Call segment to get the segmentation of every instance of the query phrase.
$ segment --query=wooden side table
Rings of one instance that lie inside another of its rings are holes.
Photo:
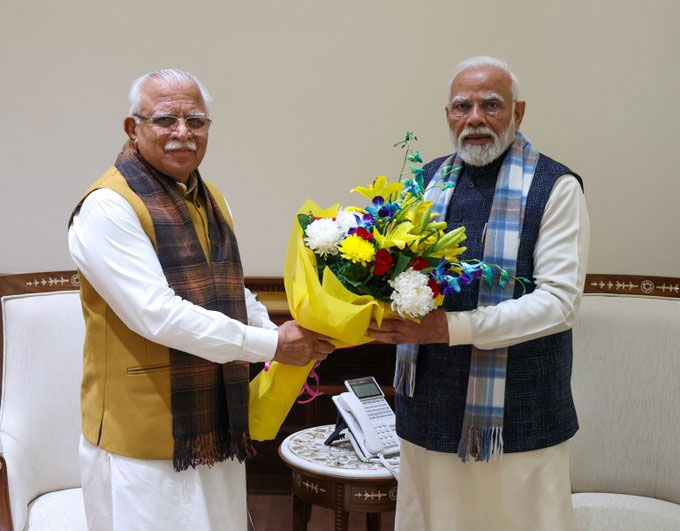
[[[334,429],[333,424],[305,429],[288,436],[279,447],[279,455],[292,472],[293,516],[293,531],[305,531],[310,518],[313,504],[335,510],[335,531],[347,531],[349,512],[366,512],[367,529],[371,531],[380,531],[380,513],[395,510],[397,491],[397,482],[388,470],[380,464],[366,463],[359,460],[349,442],[329,447],[322,444]]]

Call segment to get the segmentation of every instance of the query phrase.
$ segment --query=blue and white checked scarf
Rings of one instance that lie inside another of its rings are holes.
[[[478,307],[494,305],[513,297],[515,271],[525,206],[539,154],[523,134],[517,131],[513,144],[503,162],[496,185],[491,211],[487,227],[483,261],[503,267],[512,277],[503,289],[495,280],[490,287],[484,281],[480,281]],[[507,348],[480,350],[473,345],[462,433],[457,452],[464,463],[471,457],[476,461],[488,461],[501,456],[503,451],[503,439],[502,434],[504,413]],[[424,198],[433,201],[433,211],[439,212],[438,221],[444,220],[462,165],[459,155],[451,155],[441,166],[428,185]],[[418,345],[403,344],[397,346],[397,359],[394,383],[395,391],[412,397],[414,392]],[[453,183],[453,187],[443,191],[440,184],[447,181]],[[445,166],[453,166],[453,171],[442,177]]]

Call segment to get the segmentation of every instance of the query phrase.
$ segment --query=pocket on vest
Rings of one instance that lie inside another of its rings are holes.
[[[141,375],[170,370],[170,364],[158,364],[156,365],[129,367],[127,369],[127,374],[130,376]]]

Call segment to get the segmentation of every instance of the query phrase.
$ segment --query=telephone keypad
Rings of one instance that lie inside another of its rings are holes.
[[[363,400],[361,401],[369,418],[372,422],[376,430],[379,439],[384,449],[397,448],[399,444],[394,431],[394,413],[384,399],[381,398],[376,400]]]
[[[374,423],[377,433],[383,447],[389,447],[393,446],[398,445],[398,441],[394,435],[394,429],[393,425],[382,423]]]

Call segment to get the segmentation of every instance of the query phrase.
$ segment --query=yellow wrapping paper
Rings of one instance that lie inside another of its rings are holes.
[[[292,231],[287,253],[284,271],[284,281],[290,311],[292,316],[302,327],[333,338],[333,344],[338,347],[354,346],[373,341],[364,335],[371,321],[375,320],[379,324],[391,311],[384,303],[369,295],[358,295],[345,288],[328,267],[324,270],[321,283],[318,278],[316,258],[313,252],[304,245],[302,229],[296,219]],[[309,200],[303,204],[298,213],[305,214],[309,212],[318,217],[336,217],[339,208],[337,204],[325,210]]]
[[[296,217],[288,247],[284,271],[284,280],[290,313],[303,328],[331,337],[335,346],[340,347],[357,345],[373,341],[364,335],[372,319],[380,323],[392,311],[383,303],[368,295],[358,295],[348,291],[328,268],[324,271],[322,281],[318,279],[316,259],[313,252],[304,245],[302,229]],[[250,382],[249,423],[251,437],[256,440],[269,440],[275,437],[314,365],[313,361],[303,368],[272,362],[268,371],[262,371]],[[308,199],[300,209],[299,213],[311,212],[317,217],[335,217],[338,211],[338,204],[324,210]]]
[[[271,363],[268,371],[263,370],[249,383],[249,429],[252,439],[261,441],[274,439],[304,384],[315,363],[314,360],[304,367],[300,367],[279,363],[275,361]]]

